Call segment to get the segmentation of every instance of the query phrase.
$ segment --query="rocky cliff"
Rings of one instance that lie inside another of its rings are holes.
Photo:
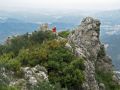
[[[103,82],[96,79],[96,75],[98,72],[98,71],[107,75],[112,74],[112,78],[111,81],[113,80],[114,85],[116,82],[117,84],[117,79],[113,73],[113,66],[111,60],[107,55],[105,52],[104,45],[100,42],[99,38],[100,34],[100,24],[101,24],[99,20],[95,19],[94,19],[91,17],[87,17],[82,20],[81,25],[80,25],[69,35],[68,39],[68,43],[72,46],[74,46],[71,48],[74,48],[73,51],[74,52],[76,56],[84,57],[85,59],[85,69],[84,73],[85,77],[85,83],[84,81],[83,86],[84,90],[108,90]],[[112,88],[111,90],[113,90]]]

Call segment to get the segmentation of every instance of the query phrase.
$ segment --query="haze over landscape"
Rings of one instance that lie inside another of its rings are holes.
[[[120,15],[120,1],[118,0],[34,0],[0,0],[0,41],[3,42],[4,42],[7,37],[13,35],[22,34],[27,32],[31,32],[38,28],[38,26],[42,23],[49,23],[50,27],[55,26],[57,26],[57,29],[61,30],[74,28],[75,26],[80,24],[81,19],[87,16],[92,16],[97,18],[101,20],[102,24],[101,29],[102,27],[101,33],[101,37],[102,41],[106,43],[107,45],[112,47],[111,49],[108,48],[109,55],[111,55],[112,56],[114,65],[115,65],[120,68],[119,64],[117,63],[120,63],[120,50],[117,49],[117,51],[115,50],[112,53],[111,50],[115,49],[117,47],[116,44],[111,41],[111,38],[117,40],[114,38],[120,38],[119,35],[120,29],[119,25],[120,25],[119,17],[120,18],[119,13]],[[119,41],[116,41],[117,45],[119,43],[120,45]],[[112,46],[108,44],[108,41],[111,45],[112,43]],[[14,27],[15,24],[18,27]],[[116,55],[117,52],[117,56]]]
[[[120,0],[0,0],[0,90],[120,90],[120,19]]]

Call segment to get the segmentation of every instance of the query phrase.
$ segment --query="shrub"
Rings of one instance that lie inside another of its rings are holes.
[[[2,55],[2,54],[11,52],[11,51],[17,56],[20,50],[20,49],[25,48],[31,47],[37,44],[42,44],[43,42],[43,41],[55,39],[55,37],[51,31],[36,31],[34,32],[30,35],[27,33],[23,35],[15,36],[13,36],[10,40],[11,43],[10,44],[0,45],[0,55]]]
[[[81,86],[84,80],[84,76],[83,71],[85,67],[84,64],[83,60],[84,62],[84,60],[80,58],[76,58],[72,53],[72,52],[67,49],[66,49],[61,45],[57,45],[56,48],[52,49],[50,47],[49,51],[50,49],[49,53],[50,52],[48,55],[48,64],[47,66],[49,78],[50,82],[54,84],[58,82],[63,86],[61,87],[66,87],[70,88],[69,87],[73,88],[74,87],[79,88],[80,84]],[[59,76],[61,77],[58,77]]]
[[[53,86],[57,83],[59,83],[62,88],[60,90],[64,87],[70,88],[74,88],[78,89],[82,84],[84,80],[83,69],[84,71],[84,59],[78,58],[75,57],[73,53],[69,50],[65,48],[66,40],[56,40],[52,32],[50,31],[35,31],[37,32],[33,32],[29,37],[28,34],[22,36],[14,37],[10,45],[5,45],[6,48],[1,47],[2,50],[0,58],[0,64],[2,64],[9,69],[15,71],[16,73],[20,73],[19,70],[21,66],[31,66],[31,67],[36,65],[39,64],[45,67],[48,71],[48,77],[51,84],[53,84]],[[48,89],[47,89],[44,87],[40,86],[41,90],[48,90],[51,88],[48,84]],[[63,36],[69,35],[68,34],[68,32],[63,32]],[[56,90],[55,87],[50,90]],[[36,86],[36,90],[40,90],[37,88]],[[3,52],[4,50],[4,54],[2,54]]]
[[[70,31],[62,31],[58,33],[58,35],[64,38],[67,38],[70,33]]]
[[[0,90],[20,90],[18,89],[17,88],[5,85],[0,85]]]
[[[53,85],[48,82],[41,82],[43,83],[39,83],[38,86],[34,87],[34,90],[68,90],[66,88],[62,88],[59,83],[57,83],[54,85]]]
[[[114,81],[113,80],[112,75],[113,77],[113,73],[109,72],[107,72],[107,73],[96,69],[96,80],[100,83],[104,83],[105,85],[106,90],[120,90],[120,85],[119,85]]]
[[[13,71],[17,71],[16,72],[20,70],[21,64],[19,60],[15,59],[10,59],[7,64],[7,68]]]
[[[50,31],[36,31],[35,33],[34,31],[29,39],[32,43],[32,44],[36,43],[40,43],[40,44],[45,40],[51,40],[55,38],[52,32]]]
[[[64,72],[64,76],[62,81],[61,82],[63,81],[65,83],[61,83],[64,85],[64,84],[69,88],[77,88],[78,89],[82,84],[84,80],[84,75],[82,71],[84,70],[84,66],[82,60],[81,62],[82,59],[78,60],[74,60],[67,66],[63,69]],[[80,62],[82,63],[79,63]]]

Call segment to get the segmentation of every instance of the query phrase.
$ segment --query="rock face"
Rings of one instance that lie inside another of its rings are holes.
[[[9,86],[15,86],[21,88],[21,90],[30,90],[39,83],[38,82],[48,81],[47,71],[43,66],[37,65],[37,66],[30,68],[32,67],[21,67],[22,77],[20,78],[15,77],[17,78],[15,78],[14,72],[10,71],[8,71],[4,68],[1,68],[0,72],[2,72],[0,74],[1,76],[4,80],[1,81],[7,81],[5,83],[9,84]]]
[[[100,21],[96,19],[94,19],[90,17],[87,17],[82,20],[81,25],[77,26],[79,27],[77,28],[70,34],[68,38],[68,42],[72,47],[73,48],[74,48],[73,52],[74,52],[76,56],[80,56],[85,58],[85,68],[86,66],[85,70],[84,75],[85,73],[85,82],[83,84],[83,90],[105,90],[105,85],[102,83],[97,81],[95,77],[96,69],[97,68],[101,70],[112,72],[113,70],[112,71],[112,66],[111,59],[105,54],[100,57],[101,54],[100,53],[99,55],[100,51],[104,50],[104,45],[102,45],[99,39],[100,31]]]
[[[34,85],[36,85],[38,81],[41,82],[44,80],[48,80],[47,71],[44,67],[38,65],[32,68],[28,67],[22,67],[21,69],[24,74],[24,77],[27,81],[28,79],[29,84]]]

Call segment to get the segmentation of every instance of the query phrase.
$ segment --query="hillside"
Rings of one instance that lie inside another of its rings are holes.
[[[107,55],[105,51],[104,45],[102,45],[99,39],[100,33],[100,21],[96,19],[90,18],[92,17],[87,17],[82,20],[81,25],[80,25],[73,30],[71,31],[66,31],[60,32],[57,34],[54,33],[50,30],[39,30],[32,32],[32,34],[27,33],[23,35],[15,36],[12,37],[8,39],[4,45],[0,45],[0,90],[119,90],[120,88],[119,81],[115,74],[113,72],[113,66],[111,60]]]
[[[106,51],[107,51],[108,55],[111,56],[113,64],[115,67],[114,69],[118,71],[120,71],[120,57],[119,59],[120,54],[119,45],[120,45],[119,40],[120,32],[119,34],[120,28],[119,24],[120,22],[119,20],[120,16],[120,11],[119,9],[117,10],[103,11],[95,12],[91,12],[73,11],[67,11],[64,13],[59,12],[49,13],[43,11],[35,13],[19,12],[12,12],[0,11],[0,43],[3,43],[8,36],[16,35],[20,35],[25,33],[27,32],[31,32],[35,30],[40,25],[37,25],[45,22],[49,23],[50,28],[51,27],[56,26],[58,30],[62,31],[62,30],[74,28],[75,26],[79,25],[80,21],[83,17],[88,16],[92,16],[100,19],[101,21],[101,31],[100,29],[101,34],[100,36],[101,42],[105,43],[108,47]],[[4,25],[3,23],[4,21]]]

